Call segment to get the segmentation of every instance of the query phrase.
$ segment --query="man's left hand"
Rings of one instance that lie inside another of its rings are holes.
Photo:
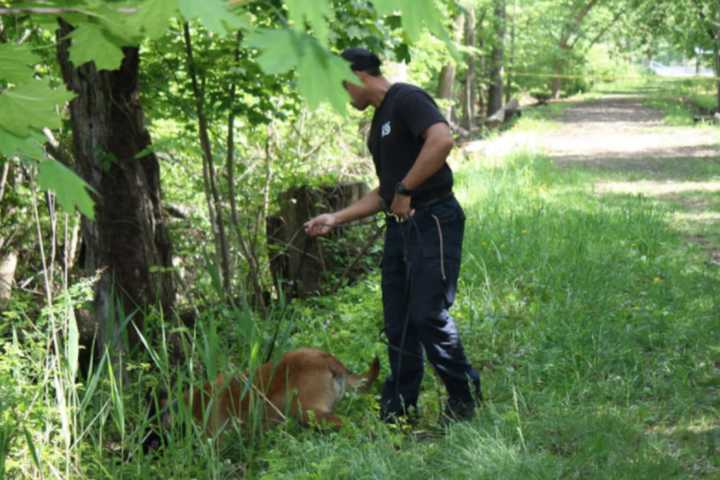
[[[400,221],[405,221],[415,214],[415,210],[411,208],[411,196],[407,195],[395,194],[392,204],[390,209],[393,215]]]

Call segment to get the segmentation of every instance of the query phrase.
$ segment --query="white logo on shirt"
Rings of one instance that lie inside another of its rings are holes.
[[[383,138],[391,133],[391,122],[389,121],[382,125],[381,130],[381,138]]]

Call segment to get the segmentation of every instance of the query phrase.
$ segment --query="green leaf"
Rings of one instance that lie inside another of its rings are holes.
[[[247,17],[236,14],[227,9],[226,2],[219,0],[179,0],[179,7],[182,14],[187,20],[190,20],[198,18],[205,27],[212,32],[221,35],[232,33],[233,29],[250,28],[251,25]]]
[[[258,63],[265,73],[270,74],[280,74],[285,73],[297,67],[300,61],[301,56],[302,40],[299,35],[295,31],[288,29],[277,30],[259,29],[248,36],[244,42],[245,47],[260,49],[262,52],[257,59]]]
[[[387,15],[400,12],[403,28],[408,38],[411,42],[417,41],[420,37],[424,28],[428,28],[431,32],[443,40],[451,40],[444,26],[444,17],[438,9],[435,0],[373,0],[373,4],[380,15]]]
[[[83,214],[90,219],[94,219],[94,203],[88,193],[89,185],[72,171],[57,161],[51,159],[40,162],[38,176],[38,182],[41,188],[45,190],[49,190],[54,192],[63,209],[67,212],[73,212],[76,207]]]
[[[178,12],[178,0],[145,0],[139,7],[139,11],[134,15],[129,18],[128,22],[133,25],[149,39],[155,39],[160,37],[167,32],[170,19]]]
[[[30,80],[34,71],[34,65],[40,63],[40,57],[31,52],[27,47],[18,46],[10,44],[0,44],[0,78],[12,83],[18,83]]]
[[[332,54],[310,35],[289,29],[282,30],[259,30],[248,36],[243,45],[263,50],[257,61],[265,73],[272,74],[284,73],[297,68],[299,90],[313,109],[324,101],[329,101],[338,112],[345,113],[349,96],[342,86],[342,80],[358,82],[352,73],[347,62],[338,56]]]
[[[289,12],[289,20],[295,23],[295,28],[303,31],[306,20],[312,29],[316,38],[324,45],[328,44],[329,24],[330,19],[333,18],[333,9],[329,0],[315,0],[311,1],[305,0],[284,0]]]
[[[34,80],[3,92],[0,96],[0,127],[19,137],[27,137],[32,133],[45,127],[52,128],[59,128],[62,124],[56,110],[58,106],[63,104],[73,98],[73,94],[63,89],[51,89],[47,83]]]
[[[327,51],[311,37],[307,37],[305,51],[298,69],[298,87],[300,92],[307,101],[311,108],[316,108],[322,101],[328,101],[340,113],[345,113],[349,97],[342,85],[343,80],[357,82],[357,78],[352,74],[348,64],[345,60]]]
[[[77,67],[94,60],[97,70],[115,70],[119,68],[124,56],[120,45],[116,44],[100,27],[94,24],[84,23],[71,33],[72,43],[70,51],[70,61]]]
[[[39,160],[44,158],[44,151],[43,147],[45,140],[44,136],[38,132],[34,132],[25,137],[20,137],[11,133],[4,129],[0,128],[0,154],[8,158],[17,156],[24,160]]]
[[[36,468],[40,469],[41,467],[37,450],[33,441],[32,437],[27,428],[23,426],[23,433],[25,437],[27,444],[28,448],[31,453],[32,459],[36,467]]]
[[[127,10],[124,10],[122,3],[118,2],[103,0],[84,0],[86,5],[82,13],[63,15],[68,18],[68,23],[78,26],[88,24],[88,18],[96,20],[101,23],[95,25],[103,30],[105,36],[119,46],[127,46],[136,45],[143,40],[138,26],[128,20],[134,16],[128,14]]]

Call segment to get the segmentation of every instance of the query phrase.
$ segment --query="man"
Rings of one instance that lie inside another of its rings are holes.
[[[380,186],[347,208],[315,217],[305,224],[306,233],[311,236],[326,235],[335,226],[372,215],[384,209],[388,214],[382,269],[382,290],[385,332],[387,337],[391,373],[383,385],[380,414],[384,420],[392,422],[416,409],[423,370],[423,350],[445,385],[449,396],[444,412],[446,420],[465,420],[474,417],[476,402],[480,397],[479,375],[468,362],[455,324],[448,311],[454,300],[459,272],[465,217],[462,209],[452,193],[453,175],[445,160],[454,145],[448,124],[429,95],[418,87],[401,83],[392,84],[381,74],[379,57],[367,50],[355,47],[341,53],[359,80],[359,84],[344,82],[355,109],[364,110],[371,104],[375,110],[368,141]]]

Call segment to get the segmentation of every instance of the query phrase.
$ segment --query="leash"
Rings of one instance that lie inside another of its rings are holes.
[[[425,355],[412,352],[406,350],[407,334],[410,322],[413,279],[413,271],[416,266],[414,260],[409,257],[409,236],[415,233],[420,251],[424,250],[424,242],[415,218],[412,216],[407,219],[408,225],[407,229],[404,228],[403,221],[397,220],[399,224],[403,243],[403,260],[405,264],[405,285],[404,300],[406,311],[402,329],[401,337],[399,346],[392,345],[387,338],[383,338],[383,333],[387,337],[384,327],[379,331],[379,339],[383,343],[390,349],[399,353],[397,368],[398,373],[402,371],[403,356],[407,356],[423,360]],[[431,214],[437,229],[440,252],[440,265],[441,275],[443,282],[447,282],[447,277],[445,268],[444,241],[440,219],[436,215]],[[395,375],[395,398],[400,398],[402,403],[402,398],[400,394],[400,375]]]
[[[395,377],[395,398],[400,398],[402,403],[404,403],[400,395],[399,389],[400,385],[400,376],[399,374],[402,370],[402,361],[404,356],[407,355],[418,357],[422,360],[423,356],[405,351],[407,332],[410,319],[410,306],[412,282],[412,263],[408,258],[408,240],[403,229],[402,222],[399,222],[401,228],[400,231],[403,242],[403,258],[406,267],[405,272],[405,301],[406,312],[402,330],[399,351],[398,365],[397,369],[398,373]],[[415,220],[411,215],[408,225],[415,228],[418,235],[418,240],[420,245],[421,239]],[[389,340],[386,344],[390,345]]]

